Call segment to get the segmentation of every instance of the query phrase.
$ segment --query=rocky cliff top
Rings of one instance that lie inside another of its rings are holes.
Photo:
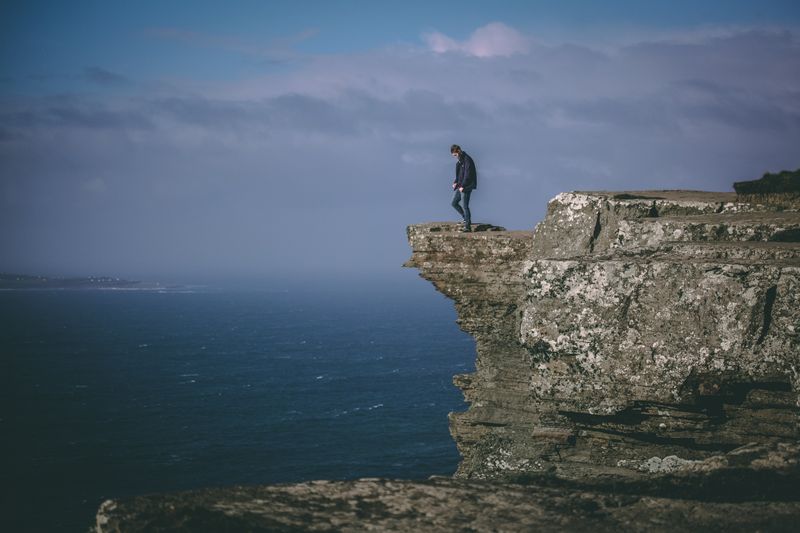
[[[476,531],[641,531],[646,532],[792,530],[797,524],[798,504],[789,496],[798,480],[797,464],[785,461],[797,451],[775,447],[753,447],[693,464],[676,464],[668,459],[658,473],[641,482],[609,482],[600,478],[593,483],[576,483],[543,476],[514,479],[504,483],[435,477],[425,481],[373,479],[334,482],[318,481],[287,485],[212,489],[167,495],[142,496],[121,502],[107,501],[98,510],[95,529],[99,532],[222,531],[267,531],[274,532],[329,531],[357,532],[368,531],[425,532]],[[757,491],[742,466],[768,473],[762,480],[769,488],[765,493]]]

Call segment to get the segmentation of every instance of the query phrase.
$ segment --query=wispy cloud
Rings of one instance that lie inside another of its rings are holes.
[[[82,77],[88,81],[99,85],[108,86],[114,86],[127,85],[133,83],[130,79],[121,74],[96,66],[91,66],[84,69]]]
[[[301,54],[293,50],[295,46],[317,35],[319,30],[311,28],[290,36],[269,39],[266,44],[257,42],[249,41],[236,37],[207,33],[172,27],[154,27],[145,30],[145,34],[152,37],[174,41],[193,46],[220,49],[235,53],[258,57],[263,60],[282,62],[300,58]]]

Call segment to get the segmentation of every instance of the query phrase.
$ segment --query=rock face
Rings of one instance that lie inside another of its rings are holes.
[[[421,224],[407,228],[413,254],[408,263],[456,303],[460,326],[475,337],[477,345],[476,373],[454,378],[470,403],[469,411],[451,414],[451,431],[463,457],[457,477],[488,480],[523,473],[549,472],[566,479],[591,479],[601,476],[640,477],[649,473],[642,465],[699,461],[750,444],[796,443],[800,434],[798,400],[800,357],[800,242],[800,212],[775,209],[774,203],[738,203],[734,194],[681,191],[649,191],[624,193],[582,192],[560,194],[549,204],[546,218],[531,232],[456,233],[446,224]]]

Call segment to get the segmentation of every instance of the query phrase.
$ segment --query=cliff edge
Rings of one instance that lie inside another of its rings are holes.
[[[682,191],[640,191],[632,192],[576,192],[560,194],[549,203],[546,218],[531,232],[457,233],[451,223],[411,225],[407,231],[413,255],[407,263],[455,302],[460,327],[475,337],[477,346],[476,372],[454,378],[470,405],[466,412],[450,414],[451,432],[463,457],[456,477],[486,479],[547,472],[568,479],[607,477],[633,478],[683,468],[747,445],[797,444],[800,434],[798,400],[800,357],[800,241],[800,213],[768,203],[738,202],[735,194]]]

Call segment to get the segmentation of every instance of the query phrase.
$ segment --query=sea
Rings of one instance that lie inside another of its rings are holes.
[[[366,477],[424,479],[432,475],[452,475],[460,459],[448,429],[447,412],[466,410],[460,391],[452,385],[452,375],[474,371],[475,341],[457,327],[453,303],[416,276],[390,281],[271,284],[253,287],[187,286],[164,290],[0,290],[0,454],[2,458],[2,531],[87,531],[104,499],[208,487],[302,482],[317,479],[345,480]]]

